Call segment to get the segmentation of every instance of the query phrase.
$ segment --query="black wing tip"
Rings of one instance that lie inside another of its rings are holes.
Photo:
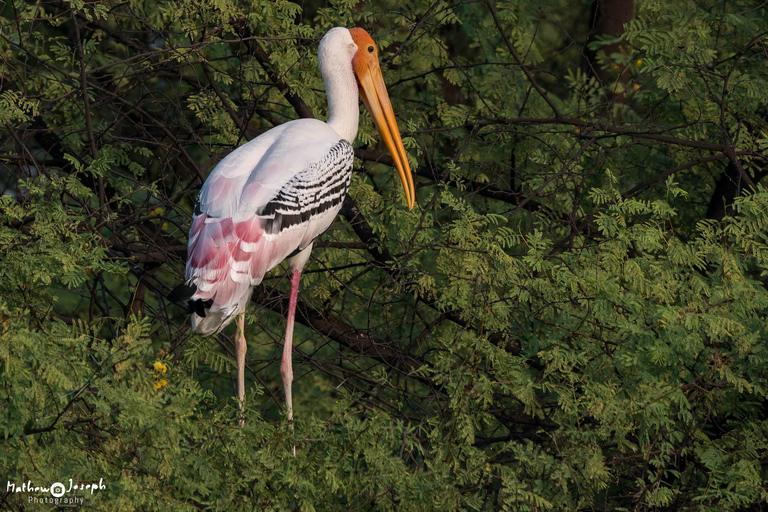
[[[210,299],[204,300],[200,299],[192,300],[192,296],[196,293],[197,289],[196,285],[184,283],[176,287],[167,295],[167,299],[174,303],[186,303],[186,307],[187,313],[194,313],[203,318],[206,316],[206,310],[212,306],[214,300]]]
[[[167,295],[167,299],[172,302],[177,303],[190,300],[192,296],[196,293],[197,289],[196,285],[184,283],[176,287]]]
[[[189,306],[190,312],[193,312],[202,318],[205,318],[206,314],[206,310],[210,308],[213,303],[212,299],[205,300],[197,299],[197,300],[188,302]]]

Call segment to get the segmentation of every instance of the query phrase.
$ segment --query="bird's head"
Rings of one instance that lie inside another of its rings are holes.
[[[356,28],[348,29],[348,34],[344,34],[347,29],[335,28],[328,33],[321,43],[321,54],[324,41],[349,41],[349,35],[354,44],[347,43],[347,54],[350,58],[361,98],[369,111],[379,132],[392,158],[403,185],[409,209],[412,209],[415,203],[415,188],[412,174],[392,107],[379,65],[377,46],[369,34],[363,28]]]

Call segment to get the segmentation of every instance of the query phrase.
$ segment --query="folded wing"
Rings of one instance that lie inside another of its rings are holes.
[[[295,255],[310,247],[315,238],[329,227],[339,210],[349,186],[353,160],[352,147],[326,124],[317,120],[301,119],[276,127],[232,152],[214,169],[201,190],[195,209],[189,236],[186,282],[194,291],[191,297],[193,329],[203,334],[211,334],[220,330],[245,308],[255,285],[260,283],[265,273],[285,259]]]

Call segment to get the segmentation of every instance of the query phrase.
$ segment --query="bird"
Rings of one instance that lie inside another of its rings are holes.
[[[203,184],[195,204],[189,235],[184,284],[173,290],[169,296],[187,301],[193,331],[206,336],[220,332],[237,317],[236,352],[240,425],[244,424],[245,381],[244,372],[247,347],[244,330],[245,311],[253,291],[269,270],[287,259],[291,273],[289,307],[280,370],[289,425],[293,419],[292,385],[293,381],[292,356],[293,332],[300,278],[314,242],[331,224],[341,208],[350,184],[354,156],[352,144],[357,136],[360,115],[359,98],[365,104],[391,156],[403,187],[408,208],[413,209],[416,200],[414,180],[379,64],[377,45],[363,28],[336,27],[329,30],[318,44],[318,62],[326,90],[328,109],[328,121],[308,118],[294,120],[272,128],[234,150],[219,162]]]

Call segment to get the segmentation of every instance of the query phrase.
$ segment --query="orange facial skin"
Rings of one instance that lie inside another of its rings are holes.
[[[358,49],[352,61],[354,71],[358,84],[360,96],[371,114],[375,124],[383,139],[388,150],[392,157],[404,188],[409,209],[412,209],[415,203],[415,187],[411,171],[391,104],[379,65],[377,46],[368,33],[363,28],[353,28],[349,30]]]

